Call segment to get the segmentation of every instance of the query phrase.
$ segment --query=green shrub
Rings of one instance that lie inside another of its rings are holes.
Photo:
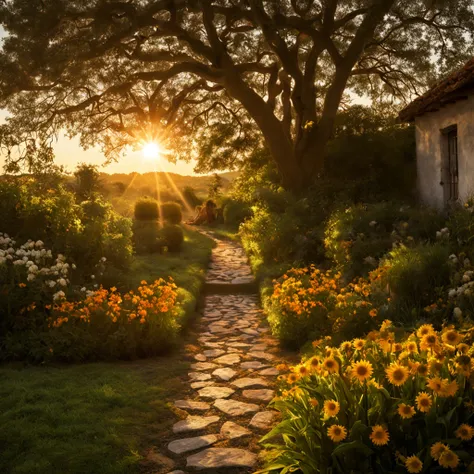
[[[148,197],[144,197],[137,200],[135,204],[134,211],[134,216],[137,221],[150,221],[159,219],[159,211],[158,202],[154,199]]]
[[[181,223],[182,219],[182,212],[181,207],[178,203],[174,202],[166,202],[161,205],[161,216],[164,221],[173,224],[177,224]]]
[[[193,209],[197,206],[202,204],[203,202],[196,194],[195,190],[191,187],[189,186],[185,186],[182,192],[182,196],[186,204],[187,204],[189,208]]]
[[[135,250],[137,254],[145,254],[161,252],[163,246],[161,236],[161,230],[159,222],[156,220],[134,220],[133,225],[133,238]]]
[[[381,275],[380,281],[382,285],[388,285],[391,296],[391,310],[394,314],[392,319],[409,321],[420,314],[425,307],[433,303],[443,294],[450,283],[451,268],[449,263],[450,247],[443,243],[421,244],[411,248],[401,246],[391,252],[380,271]]]
[[[169,252],[176,252],[181,251],[184,240],[184,234],[182,228],[178,225],[168,224],[170,225],[165,225],[161,231],[162,240],[163,244],[167,247]]]
[[[223,207],[223,212],[224,224],[236,226],[242,223],[247,219],[251,217],[252,213],[250,206],[246,203],[240,200],[229,199],[224,202]]]
[[[108,206],[104,201],[96,200],[90,201],[84,201],[80,204],[83,213],[85,217],[91,219],[95,219],[99,218],[102,219],[106,217],[108,210]]]

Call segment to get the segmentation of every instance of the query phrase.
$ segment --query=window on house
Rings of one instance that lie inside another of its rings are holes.
[[[455,125],[442,130],[444,145],[444,157],[443,161],[444,175],[443,182],[444,188],[445,200],[449,203],[457,201],[459,197],[459,192],[458,183],[459,179],[458,168],[458,149],[457,130],[457,126]]]

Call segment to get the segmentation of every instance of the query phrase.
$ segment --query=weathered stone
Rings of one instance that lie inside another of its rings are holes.
[[[259,335],[259,332],[253,329],[249,328],[243,328],[245,329],[241,329],[241,332],[245,333],[245,334],[253,336],[258,335]]]
[[[251,348],[252,346],[252,344],[245,343],[239,342],[230,342],[226,344],[228,345],[227,346],[239,348]]]
[[[170,474],[185,474],[185,472],[180,470],[174,470],[174,471],[167,473]]]
[[[233,365],[239,363],[241,359],[240,358],[237,354],[227,354],[213,360],[213,362],[223,365]]]
[[[168,444],[168,449],[172,452],[176,454],[180,454],[198,449],[209,446],[213,444],[218,440],[217,436],[213,435],[206,435],[195,437],[182,439],[173,441]]]
[[[201,389],[201,388],[210,386],[214,385],[214,381],[203,381],[199,382],[195,382],[191,383],[191,388],[196,389]]]
[[[194,354],[194,359],[200,362],[203,362],[207,360],[207,357],[203,354],[196,354],[195,356]]]
[[[268,386],[268,382],[261,378],[257,378],[245,377],[244,378],[240,378],[233,381],[232,384],[233,385],[239,388],[258,387],[266,387]]]
[[[226,368],[220,368],[215,370],[212,374],[213,375],[221,379],[222,380],[227,381],[233,378],[237,373],[237,372],[232,369],[228,367],[224,367]]]
[[[185,420],[181,420],[173,425],[173,433],[180,433],[190,431],[195,431],[203,429],[210,425],[219,421],[219,416],[210,416],[206,417],[196,416],[188,416]]]
[[[237,439],[246,436],[252,435],[251,431],[233,422],[229,421],[223,424],[221,428],[220,433],[224,438],[229,439]]]
[[[208,362],[197,362],[199,363],[192,364],[191,367],[193,370],[202,371],[214,369],[218,367],[216,364]]]
[[[200,372],[191,372],[187,374],[189,376],[191,380],[196,381],[203,381],[210,380],[212,375],[204,373]]]
[[[262,430],[269,430],[272,426],[277,416],[275,412],[269,411],[264,411],[256,414],[250,421],[249,426],[255,428]]]
[[[260,407],[258,405],[241,402],[234,400],[227,400],[219,399],[215,401],[214,406],[228,415],[233,416],[241,416],[259,411]]]
[[[260,375],[265,376],[275,376],[279,375],[279,373],[278,369],[271,367],[273,368],[268,368],[263,370],[259,372]]]
[[[210,409],[210,405],[208,403],[204,402],[189,400],[179,400],[174,402],[174,405],[178,408],[185,410],[190,410],[205,411]]]
[[[200,397],[205,398],[216,399],[223,398],[227,398],[235,392],[234,390],[228,387],[212,386],[202,388],[198,393]]]
[[[269,402],[273,399],[274,395],[274,391],[269,389],[259,389],[255,390],[243,390],[242,395],[246,398],[254,400],[257,400],[265,402]]]
[[[249,351],[248,356],[253,357],[258,359],[262,359],[270,361],[275,359],[275,356],[271,354],[264,352],[257,351],[253,352],[250,352]]]
[[[256,464],[257,460],[257,455],[246,450],[235,448],[210,448],[188,457],[187,460],[187,467],[192,467],[198,469],[213,469],[237,467],[250,468]]]
[[[207,350],[202,353],[207,357],[217,357],[223,354],[225,354],[225,351],[221,349],[210,349],[212,350]]]
[[[260,369],[265,368],[270,366],[267,364],[263,364],[259,361],[251,361],[247,362],[243,362],[240,366],[244,369]]]

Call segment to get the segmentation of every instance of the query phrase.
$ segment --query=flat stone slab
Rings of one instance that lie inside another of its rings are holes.
[[[205,398],[216,399],[227,398],[236,391],[228,387],[212,386],[208,386],[210,387],[205,387],[201,389],[198,393],[200,397]]]
[[[255,390],[244,390],[242,393],[243,397],[254,400],[257,400],[265,402],[269,402],[273,399],[274,395],[274,391],[269,389],[259,389]]]
[[[233,365],[238,363],[242,360],[239,358],[241,357],[236,354],[229,354],[216,358],[213,362],[224,365]]]
[[[210,416],[206,417],[196,416],[188,416],[185,420],[181,420],[173,425],[173,432],[177,434],[182,432],[195,431],[203,429],[212,424],[218,422],[220,418],[217,416]]]
[[[207,360],[207,357],[205,355],[201,354],[196,354],[195,356],[194,354],[194,359],[200,362],[203,362]]]
[[[236,371],[230,368],[226,367],[227,368],[220,368],[215,370],[212,374],[213,375],[224,381],[228,381],[234,377],[237,373]]]
[[[218,367],[216,364],[208,362],[198,362],[196,363],[191,365],[191,367],[193,370],[202,371],[214,369]]]
[[[259,372],[259,375],[266,376],[275,376],[279,375],[279,373],[278,369],[274,368],[268,368]]]
[[[237,439],[254,434],[249,430],[245,428],[234,422],[228,421],[223,424],[220,431],[221,436],[227,439]]]
[[[213,435],[205,435],[196,437],[182,439],[173,441],[168,444],[168,449],[175,454],[180,454],[198,449],[209,446],[213,444],[218,440],[217,436]]]
[[[167,473],[170,474],[187,474],[183,471],[179,470],[174,470],[174,471]]]
[[[258,405],[241,402],[234,400],[229,400],[219,399],[215,401],[214,406],[223,412],[230,416],[241,416],[259,411],[260,407]]]
[[[212,350],[207,350],[203,352],[204,356],[207,357],[217,357],[226,353],[224,352],[227,352],[221,349],[210,349]]]
[[[253,357],[258,359],[262,359],[270,361],[270,360],[274,360],[276,357],[272,354],[271,354],[264,352],[258,351],[254,351],[256,352],[250,352],[249,351],[248,356]]]
[[[249,335],[254,336],[259,335],[259,332],[257,330],[249,328],[243,328],[245,329],[241,329],[241,332],[246,334]]]
[[[213,381],[202,381],[198,382],[194,382],[190,384],[192,389],[201,389],[201,388],[210,386],[214,385],[215,382]]]
[[[268,386],[268,382],[262,378],[258,378],[244,377],[245,378],[240,378],[233,381],[231,384],[239,388],[258,387],[266,387]]]
[[[188,457],[187,460],[187,467],[192,467],[198,469],[212,469],[238,467],[249,468],[253,467],[257,461],[257,455],[246,450],[235,448],[210,448]]]
[[[174,402],[174,405],[178,408],[185,410],[189,410],[206,411],[210,409],[210,405],[208,403],[204,402],[189,400],[179,400]]]
[[[192,372],[188,373],[188,377],[189,376],[191,380],[196,381],[204,381],[209,380],[212,378],[210,374],[206,374],[201,372]]]
[[[268,364],[264,364],[259,361],[247,361],[249,362],[245,362],[241,363],[241,367],[244,369],[260,369],[265,368],[270,366]]]
[[[250,421],[249,426],[255,428],[262,430],[268,430],[272,427],[277,415],[275,412],[269,411],[264,411],[256,414]]]

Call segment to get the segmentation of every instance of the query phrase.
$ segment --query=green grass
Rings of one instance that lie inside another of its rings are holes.
[[[238,226],[233,226],[221,224],[216,226],[206,227],[205,229],[212,233],[218,238],[226,240],[240,241],[240,237],[238,233]]]
[[[186,373],[187,364],[175,357],[116,364],[99,363],[58,367],[32,367],[20,369],[10,365],[0,368],[0,472],[15,474],[48,474],[57,473],[68,474],[91,473],[98,474],[143,472],[143,454],[149,448],[162,445],[175,420],[171,411],[166,405],[166,400],[176,398],[183,388],[182,375]]]

